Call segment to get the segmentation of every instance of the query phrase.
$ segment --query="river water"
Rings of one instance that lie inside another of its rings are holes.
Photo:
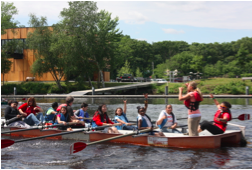
[[[76,169],[120,169],[184,169],[189,169],[194,168],[201,169],[205,168],[210,169],[222,168],[229,169],[252,169],[252,120],[242,121],[234,118],[231,123],[246,126],[245,136],[249,144],[245,147],[224,147],[217,149],[193,149],[167,148],[147,147],[123,144],[112,144],[108,143],[92,145],[79,152],[72,155],[69,154],[69,147],[71,143],[76,142],[73,140],[45,140],[43,139],[18,143],[1,150],[1,168],[6,169]],[[160,111],[164,109],[166,103],[172,104],[174,113],[177,118],[183,118],[187,116],[187,110],[178,99],[163,99],[149,99],[149,104],[147,113],[152,120],[157,120]],[[91,116],[101,103],[107,104],[108,112],[109,117],[113,118],[116,107],[123,107],[123,99],[93,99],[79,98],[74,100],[73,108],[78,109],[83,101],[88,103],[89,107],[88,111]],[[229,101],[232,105],[231,110],[233,117],[237,117],[241,114],[246,113],[252,115],[252,99],[218,99],[218,101]],[[216,107],[211,99],[206,98],[201,104],[200,108],[202,115],[202,120],[207,120],[211,121],[216,110]],[[137,114],[137,106],[144,106],[143,99],[127,99],[127,116],[129,120],[136,120]],[[37,105],[41,107],[45,110],[50,107],[51,103],[55,101],[60,103],[64,103],[64,99],[37,99]],[[183,125],[187,124],[186,120],[178,120],[179,125]],[[6,106],[1,105],[2,117]],[[238,129],[229,125],[227,129]],[[12,138],[15,140],[20,138]]]

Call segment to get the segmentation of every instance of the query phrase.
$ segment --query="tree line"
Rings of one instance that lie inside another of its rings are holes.
[[[63,77],[67,80],[74,79],[80,83],[88,80],[91,86],[91,78],[94,72],[100,73],[96,84],[104,86],[103,76],[102,71],[110,71],[110,76],[112,80],[125,73],[130,73],[138,77],[144,77],[155,76],[159,78],[163,78],[167,77],[164,72],[167,70],[179,70],[179,76],[187,75],[191,72],[198,72],[203,73],[204,77],[220,76],[229,77],[234,77],[246,73],[251,73],[252,63],[252,38],[248,37],[241,38],[240,40],[223,43],[196,43],[189,44],[184,41],[169,41],[155,42],[151,44],[146,41],[133,39],[128,35],[123,35],[118,22],[119,18],[112,18],[110,12],[103,10],[99,11],[96,2],[88,1],[72,2],[68,2],[69,7],[64,9],[60,12],[61,20],[49,28],[46,17],[38,17],[34,14],[30,14],[29,26],[36,28],[33,33],[29,33],[24,46],[35,51],[36,56],[36,60],[32,66],[31,71],[33,74],[41,76],[44,73],[50,72],[51,73],[59,88],[61,88],[60,83]],[[13,4],[1,2],[1,27],[1,34],[4,34],[4,29],[18,27],[18,22],[13,20],[13,15],[17,14],[17,10]],[[12,52],[14,47],[20,47],[21,45],[13,41],[11,47],[7,44],[1,46],[2,53],[1,64],[1,70],[3,74],[10,70],[10,64],[7,60]],[[154,75],[153,72],[153,64],[154,66]]]

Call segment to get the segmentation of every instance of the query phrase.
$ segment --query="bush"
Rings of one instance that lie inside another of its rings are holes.
[[[241,74],[241,77],[252,77],[252,73],[244,73],[246,74]]]

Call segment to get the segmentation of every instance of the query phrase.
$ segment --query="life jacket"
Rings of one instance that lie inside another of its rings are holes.
[[[101,113],[100,118],[101,122],[106,123],[107,123],[107,122],[109,119],[107,114],[105,114],[106,118],[106,122],[104,122],[105,120],[104,119],[104,115],[102,114]],[[99,126],[95,123],[96,122],[92,120],[91,125],[92,123],[92,127],[97,127]],[[94,115],[94,117],[98,115],[96,114],[100,114],[99,113],[97,110]],[[102,115],[102,116],[101,117],[101,115]]]
[[[53,120],[56,115],[57,114],[52,114],[48,115],[45,115],[45,120],[48,121],[53,121]],[[48,109],[47,108],[46,114],[48,111],[48,110],[52,108],[52,107]],[[53,108],[53,110],[54,110],[54,109]]]
[[[142,115],[142,118],[141,127],[149,127],[146,121],[143,117]],[[144,115],[149,119],[150,123],[151,121],[150,117],[146,114]],[[137,129],[138,127],[138,117],[137,119]],[[152,124],[152,123],[151,122],[151,124]],[[153,128],[153,125],[152,126]]]
[[[88,118],[89,116],[90,115],[86,112],[85,112],[81,109],[79,109],[77,115],[79,117],[84,117]],[[80,119],[80,121],[83,121],[87,123],[91,123],[90,122],[89,120]]]
[[[61,112],[60,115],[60,120],[63,121],[67,122],[68,118],[68,115],[66,115],[66,118]],[[58,124],[58,123],[57,119],[56,119],[54,124]]]
[[[200,102],[202,101],[202,99],[200,95],[197,91],[194,91],[193,94],[196,101],[194,102],[191,101],[191,99],[188,99],[184,101],[184,105],[189,109],[192,111],[194,111],[198,110]]]
[[[162,129],[164,125],[165,125],[168,120],[168,118],[164,119],[163,119],[162,123],[160,125],[156,125],[161,129]],[[172,125],[173,125],[175,121],[175,117],[173,113],[171,112],[172,117],[173,121]]]
[[[60,104],[56,110],[58,113],[60,111],[62,106],[67,106],[67,104],[61,104],[61,106]]]
[[[214,117],[214,121],[215,125],[221,129],[221,130],[225,131],[226,130],[227,122],[217,121],[216,118],[223,118],[223,114],[226,113],[228,113],[230,117],[230,119],[226,121],[231,121],[232,119],[232,115],[229,109],[227,111],[223,112],[221,112],[223,111],[219,109],[215,114]]]
[[[119,130],[123,130],[123,127],[126,125],[124,124],[120,126],[114,126]],[[125,114],[126,113],[122,113],[121,117],[122,115],[125,119],[127,124],[129,122]],[[115,119],[114,122],[116,123],[120,123]]]

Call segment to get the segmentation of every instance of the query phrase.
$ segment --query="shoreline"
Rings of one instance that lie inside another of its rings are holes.
[[[26,98],[30,97],[39,98],[66,98],[67,96],[71,96],[75,98],[143,98],[143,95],[77,95],[61,94],[63,95],[57,94],[50,94],[46,95],[1,95],[1,98]],[[252,98],[252,95],[214,95],[215,98]],[[178,98],[178,95],[148,95],[149,98]],[[208,95],[203,95],[204,98],[210,98],[210,96]]]

